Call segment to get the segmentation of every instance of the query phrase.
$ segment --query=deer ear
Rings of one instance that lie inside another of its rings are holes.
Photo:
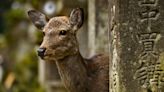
[[[43,29],[46,24],[49,20],[46,16],[47,15],[42,14],[42,13],[35,10],[30,10],[29,12],[28,10],[28,15],[34,25],[39,29]]]
[[[70,21],[70,23],[74,30],[78,30],[83,24],[84,18],[84,12],[82,8],[75,8],[77,9],[73,9],[70,15],[70,19],[69,17]]]

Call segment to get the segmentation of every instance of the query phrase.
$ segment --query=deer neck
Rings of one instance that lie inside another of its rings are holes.
[[[65,57],[66,58],[56,61],[56,62],[58,69],[60,75],[62,80],[64,83],[66,88],[71,92],[87,92],[86,89],[87,91],[86,85],[87,87],[87,70],[85,65],[84,60],[80,54],[80,53],[73,55]]]

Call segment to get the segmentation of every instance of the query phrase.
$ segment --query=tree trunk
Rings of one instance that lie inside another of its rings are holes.
[[[109,30],[110,32],[109,37],[111,45],[110,46],[111,61],[110,70],[110,92],[164,92],[164,25],[164,4],[163,0],[108,0],[109,6]]]

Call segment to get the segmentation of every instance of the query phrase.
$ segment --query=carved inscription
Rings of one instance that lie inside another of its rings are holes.
[[[151,20],[156,20],[157,19],[159,15],[159,11],[157,7],[156,9],[157,3],[158,0],[143,0],[139,1],[139,6],[143,7],[144,8],[146,9],[140,12],[139,13],[140,17],[142,22],[147,21],[148,25],[152,25],[150,24],[151,22]]]
[[[145,11],[140,12],[141,21],[147,21],[149,24],[151,20],[153,20],[157,19],[158,15],[159,15],[159,11],[156,9],[152,9],[148,7],[147,7]]]
[[[139,80],[139,82],[142,86],[142,87],[146,88],[150,88],[153,85],[157,85],[155,86],[161,87],[161,85],[163,81],[162,79],[163,75],[163,71],[164,70],[160,69],[160,65],[161,65],[158,59],[159,59],[158,54],[159,53],[156,53],[154,49],[156,47],[154,46],[158,35],[160,34],[157,33],[147,33],[139,35],[139,40],[140,42],[143,46],[143,51],[139,57],[139,63],[140,65],[136,72],[135,78]]]
[[[147,92],[154,92],[153,90],[155,90],[155,92],[160,92],[160,89],[164,83],[164,70],[161,69],[161,61],[159,59],[159,53],[154,49],[156,48],[155,46],[158,38],[160,34],[160,33],[153,32],[151,29],[151,24],[152,20],[157,20],[160,13],[158,9],[156,7],[158,4],[158,0],[140,0],[139,2],[139,6],[144,8],[146,10],[139,12],[139,14],[141,22],[142,23],[146,21],[148,25],[147,24],[147,29],[144,31],[148,33],[142,33],[138,35],[139,43],[142,44],[143,48],[143,49],[140,55],[139,56],[139,62],[138,60],[139,65],[138,69],[137,69],[134,77],[137,79],[142,87],[147,89]]]
[[[146,6],[155,5],[157,2],[157,0],[141,0],[139,3],[140,6],[143,6],[141,5]]]
[[[139,37],[140,44],[141,42],[143,45],[143,53],[141,55],[142,58],[144,58],[150,55],[154,57],[157,57],[157,53],[154,52],[154,47],[155,41],[156,39],[158,34],[156,33],[146,33],[144,34],[140,34]]]

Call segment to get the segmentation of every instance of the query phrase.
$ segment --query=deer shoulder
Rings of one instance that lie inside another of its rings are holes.
[[[85,60],[87,65],[88,70],[89,72],[88,71],[89,80],[92,85],[91,84],[89,88],[93,88],[91,89],[92,91],[90,92],[109,92],[109,87],[108,89],[109,85],[109,56],[107,55],[101,54],[97,54],[99,55],[96,55],[91,58]],[[107,86],[104,86],[105,85]]]

